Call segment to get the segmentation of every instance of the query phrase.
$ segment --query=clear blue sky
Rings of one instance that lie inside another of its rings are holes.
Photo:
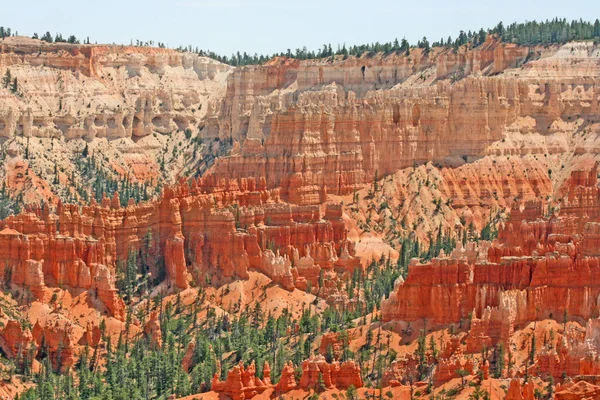
[[[593,20],[600,17],[600,1],[512,0],[417,1],[327,0],[126,0],[0,0],[0,25],[7,26],[23,35],[61,32],[63,35],[74,34],[79,38],[90,37],[91,42],[127,44],[133,39],[160,41],[171,47],[189,44],[228,55],[237,50],[253,53],[273,53],[305,46],[314,51],[324,43],[332,43],[334,50],[338,43],[355,44],[390,41],[404,36],[412,43],[426,35],[430,42],[457,35],[461,28],[465,31],[495,26],[501,19],[505,24],[510,22],[559,17]]]

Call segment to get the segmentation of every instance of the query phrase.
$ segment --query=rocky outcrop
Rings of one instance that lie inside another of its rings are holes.
[[[524,135],[534,132],[543,135],[561,130],[564,126],[561,122],[597,111],[597,89],[590,79],[598,73],[596,54],[588,56],[591,44],[581,44],[569,55],[568,48],[526,49],[495,42],[490,38],[483,46],[456,54],[448,50],[435,51],[426,57],[417,49],[410,57],[400,56],[340,59],[334,62],[276,59],[264,66],[235,69],[228,82],[227,91],[219,118],[212,121],[212,129],[223,137],[232,137],[241,143],[241,149],[229,157],[219,160],[208,173],[217,180],[222,178],[267,177],[267,187],[281,187],[284,198],[293,203],[314,204],[321,202],[325,193],[347,194],[374,177],[392,173],[399,169],[429,161],[444,164],[470,160],[489,154],[523,154],[524,147],[513,145],[521,140],[530,141]],[[525,152],[544,153],[547,146],[531,143]],[[566,150],[560,143],[554,142],[548,145],[552,153]],[[560,79],[567,85],[558,84],[554,68],[561,65]],[[591,89],[582,96],[574,94],[589,84]],[[515,143],[499,142],[514,133]],[[539,61],[530,54],[542,55]],[[526,62],[524,68],[514,68]]]
[[[594,255],[595,224],[599,222],[597,213],[596,166],[589,175],[574,171],[567,185],[581,184],[568,190],[575,193],[595,193],[586,202],[586,210],[581,212],[581,201],[562,205],[560,210],[548,215],[542,202],[531,202],[513,207],[510,219],[500,227],[497,240],[490,244],[483,243],[456,249],[452,254],[425,263],[411,262],[406,280],[399,278],[389,298],[382,301],[382,320],[386,322],[403,321],[414,322],[423,320],[431,327],[469,324],[468,334],[464,340],[466,353],[475,354],[500,344],[506,349],[513,345],[514,332],[532,322],[550,318],[563,323],[566,318],[577,321],[588,328],[584,341],[577,334],[570,339],[567,334],[557,346],[549,345],[535,356],[536,369],[559,380],[565,372],[568,376],[600,374],[596,352],[598,331],[597,314],[600,289],[597,283],[600,270],[600,258]],[[454,355],[447,355],[438,364],[436,375],[438,384],[451,379],[453,367],[460,368]]]
[[[296,384],[294,368],[291,362],[284,365],[279,383],[274,386],[270,381],[270,367],[267,361],[263,367],[263,378],[259,379],[256,375],[256,368],[253,361],[247,368],[241,362],[230,370],[225,381],[220,381],[216,373],[213,378],[211,387],[213,391],[227,396],[233,400],[248,399],[262,393],[267,389],[274,387],[277,393],[281,394],[299,388],[306,390],[310,389],[320,391],[335,387],[342,390],[352,386],[359,388],[363,386],[360,368],[355,362],[339,362],[327,363],[323,357],[319,356],[302,362],[302,374],[299,384]]]
[[[559,210],[552,205],[533,200],[513,205],[509,219],[500,225],[497,240],[457,247],[449,256],[443,255],[426,263],[411,262],[406,279],[399,278],[389,298],[382,301],[382,319],[392,330],[400,325],[402,335],[409,335],[410,323],[424,322],[429,329],[461,326],[464,331],[462,339],[455,335],[442,347],[433,376],[435,387],[456,378],[458,370],[465,370],[472,374],[477,354],[482,354],[478,369],[486,379],[490,369],[488,361],[498,366],[496,357],[501,354],[508,360],[523,360],[508,366],[507,373],[512,379],[507,392],[507,399],[533,399],[535,386],[531,381],[523,385],[519,378],[525,375],[553,376],[555,382],[563,382],[556,390],[568,398],[579,398],[573,393],[594,392],[595,377],[600,375],[598,353],[600,323],[597,319],[600,291],[597,284],[600,260],[595,253],[596,225],[599,221],[596,182],[596,166],[592,165],[590,174],[575,170],[565,184],[569,193],[576,193],[575,199],[582,193],[586,193],[585,201],[576,200],[563,202]],[[416,375],[417,360],[411,353],[396,361],[385,375],[384,382],[392,387]],[[566,375],[586,382],[573,390]],[[432,353],[427,351],[425,359],[430,366]],[[484,355],[493,348],[493,358]],[[508,356],[498,351],[502,348],[510,352]],[[536,351],[534,337],[541,346]],[[518,355],[524,348],[528,355]],[[504,368],[499,375],[504,376]]]
[[[0,136],[14,137],[13,158],[27,174],[11,170],[11,186],[35,198],[35,189],[44,189],[37,195],[55,201],[50,192],[59,193],[53,180],[43,176],[54,163],[64,164],[65,174],[59,181],[84,187],[87,183],[78,179],[72,160],[86,146],[115,156],[106,166],[114,177],[130,176],[153,187],[159,174],[171,183],[181,175],[208,170],[206,186],[215,191],[243,186],[247,180],[264,181],[264,188],[280,188],[284,200],[297,204],[321,204],[328,194],[347,194],[378,177],[424,162],[453,166],[488,155],[558,154],[572,151],[561,137],[583,127],[586,117],[598,114],[598,91],[593,80],[600,74],[593,44],[584,42],[545,48],[529,48],[496,42],[491,36],[484,45],[455,51],[437,48],[427,55],[417,48],[409,57],[398,54],[302,61],[277,58],[263,65],[234,68],[193,54],[145,47],[50,44],[32,39],[9,37],[0,43],[0,69],[10,69],[19,82],[19,91],[29,97],[9,94],[0,111]],[[63,139],[56,144],[68,156],[42,160],[43,148],[20,138]],[[152,134],[173,135],[173,142],[166,145],[169,151],[181,147],[184,157],[162,158],[168,138],[154,138]],[[544,184],[544,175],[514,170],[515,178]],[[580,152],[596,151],[592,144],[579,142]],[[20,159],[26,148],[41,157]],[[463,183],[456,179],[450,190],[463,189]],[[196,144],[206,140],[209,145],[190,146],[190,133]],[[103,139],[118,140],[116,146],[108,146]],[[507,195],[491,189],[488,196]],[[161,156],[166,168],[157,165]]]
[[[74,322],[62,315],[58,314],[50,314],[43,318],[37,320],[33,328],[33,336],[38,347],[44,347],[47,351],[54,368],[62,370],[66,370],[74,365],[78,357],[76,348],[82,338],[85,334],[85,330]]]
[[[459,353],[447,359],[441,359],[436,368],[436,371],[434,377],[434,385],[439,385],[452,379],[459,377],[458,371],[466,371],[468,375],[472,375],[474,370],[473,361],[465,358]]]
[[[144,326],[143,332],[150,344],[151,348],[158,349],[162,347],[162,332],[159,320],[158,312],[154,311],[150,315],[150,317]]]
[[[600,357],[597,352],[598,347],[600,343],[600,319],[592,319],[587,322],[585,335],[583,339],[575,332],[567,332],[563,336],[562,340],[554,347],[541,349],[543,350],[538,356],[537,361],[540,372],[553,376],[556,380],[563,378],[564,374],[568,376],[583,376],[600,375]]]
[[[276,384],[275,389],[276,387],[276,392],[280,393],[284,393],[297,388],[297,385],[295,377],[295,372],[293,364],[290,360],[284,366],[282,370],[280,381]]]
[[[186,348],[186,350],[182,359],[182,368],[184,371],[189,372],[192,367],[196,349],[196,344],[195,340],[191,340],[188,344]]]
[[[190,187],[186,184],[166,189],[160,201],[126,208],[103,205],[79,206],[59,204],[55,214],[45,210],[33,209],[29,212],[6,220],[7,228],[0,232],[0,256],[6,259],[5,267],[13,268],[16,284],[25,286],[41,297],[44,287],[60,285],[94,291],[114,317],[123,318],[124,305],[115,288],[115,276],[119,263],[147,263],[153,276],[160,276],[163,267],[168,283],[179,289],[187,288],[191,279],[199,280],[202,274],[210,274],[221,280],[233,277],[247,278],[249,269],[259,270],[290,291],[298,285],[305,288],[308,281],[318,290],[320,271],[338,269],[350,271],[361,266],[354,254],[353,243],[347,240],[341,207],[329,206],[323,212],[318,208],[296,207],[277,201],[277,191],[200,194],[201,186],[195,180]]]
[[[358,335],[356,330],[351,330],[347,331],[344,331],[344,334],[337,332],[328,332],[323,335],[319,347],[319,351],[322,356],[326,356],[330,351],[334,358],[334,359],[339,360],[342,358],[342,354],[344,346],[348,346],[349,342],[357,338]]]
[[[44,274],[42,268],[42,262],[35,260],[27,260],[25,263],[24,268],[16,268],[15,273],[13,276],[13,282],[18,285],[21,285],[29,290],[34,294],[36,298],[43,300],[45,283],[44,282]]]
[[[403,340],[410,339],[409,322],[423,322],[429,330],[458,324],[464,331],[450,339],[440,355],[426,354],[427,365],[437,364],[431,378],[437,385],[457,377],[459,369],[475,373],[474,354],[501,343],[507,345],[531,320],[568,318],[588,325],[593,340],[600,295],[600,198],[595,161],[600,69],[599,54],[593,44],[584,42],[539,48],[500,43],[491,38],[477,48],[412,50],[410,57],[398,54],[299,61],[277,58],[263,65],[234,68],[191,54],[141,47],[49,44],[17,37],[0,41],[0,68],[18,78],[17,94],[1,88],[0,129],[6,161],[3,173],[10,194],[23,194],[28,205],[23,213],[3,220],[0,235],[0,274],[13,277],[7,286],[43,303],[60,289],[97,307],[106,315],[125,321],[125,304],[118,290],[124,267],[168,295],[202,286],[245,280],[257,270],[288,291],[309,291],[344,311],[353,311],[365,297],[360,288],[351,294],[344,285],[361,265],[356,248],[373,246],[368,240],[422,239],[437,229],[447,237],[473,239],[495,213],[502,222],[497,241],[467,243],[426,262],[411,261],[406,279],[398,279],[391,295],[381,303],[382,328],[401,326]],[[322,356],[302,362],[302,378],[296,383],[294,366],[288,362],[275,386],[267,363],[259,380],[254,366],[236,365],[223,383],[215,376],[213,390],[233,398],[248,398],[265,392],[362,387],[360,368],[352,362],[326,362]],[[47,346],[55,368],[70,368],[76,361],[78,345],[102,341],[93,322],[84,328],[57,311],[36,320],[32,332],[15,320],[1,330],[7,353],[20,349],[30,336],[37,346]],[[564,334],[565,343],[536,353],[533,368],[557,378],[557,374],[600,374],[593,346],[570,342]],[[417,361],[415,354],[402,354],[383,380],[393,386],[416,377]],[[152,313],[143,330],[153,348],[163,345],[158,314]],[[324,334],[319,351],[339,359],[340,334]],[[531,398],[533,387],[513,380],[510,396]],[[191,343],[184,356],[183,369],[192,369],[194,347]],[[394,259],[397,253],[384,246],[371,254]],[[487,360],[479,361],[485,379],[490,367]],[[130,197],[153,197],[150,201],[137,203]],[[60,196],[75,199],[76,205],[60,201]],[[505,222],[503,210],[511,211],[511,219]]]
[[[123,320],[125,316],[125,305],[123,299],[121,298],[115,285],[115,280],[113,275],[110,270],[106,266],[99,264],[90,264],[91,269],[94,271],[94,275],[93,288],[95,288],[96,294],[99,300],[101,300],[111,314],[116,318]]]
[[[4,77],[7,72],[18,81],[17,91],[2,89],[0,109],[0,136],[7,142],[7,158],[0,172],[12,197],[21,196],[25,202],[56,204],[59,199],[87,202],[107,188],[91,187],[97,175],[103,176],[101,187],[104,182],[128,180],[131,185],[146,189],[144,197],[151,197],[159,182],[175,183],[183,169],[185,177],[207,169],[218,155],[226,154],[231,145],[206,137],[205,118],[219,109],[226,91],[226,81],[233,68],[214,60],[191,53],[144,46],[129,46],[53,43],[21,37],[8,37],[0,40],[0,71]],[[89,174],[84,172],[77,160],[85,160]],[[160,156],[168,151],[170,157]]]
[[[565,400],[592,399],[600,397],[600,386],[592,384],[582,380],[571,386],[563,390],[556,392],[555,399],[558,400]]]
[[[496,344],[500,343],[507,347],[510,338],[514,331],[514,327],[515,319],[511,312],[511,308],[512,304],[504,304],[498,308],[486,307],[481,318],[472,318],[469,334],[466,340],[466,353],[476,353],[486,348],[493,348]],[[509,299],[504,297],[500,301]]]
[[[406,282],[399,282],[390,297],[382,302],[382,316],[384,321],[398,320],[415,321],[424,318],[438,324],[457,323],[467,318],[472,311],[478,320],[475,325],[490,324],[492,320],[520,323],[554,315],[557,319],[566,312],[571,316],[586,319],[593,316],[600,289],[595,283],[595,276],[600,270],[599,259],[580,259],[574,260],[569,257],[549,256],[545,258],[522,257],[504,258],[501,264],[469,264],[456,260],[435,260],[430,264],[410,266]],[[486,311],[487,307],[499,307],[498,311]],[[576,281],[570,278],[574,276],[582,277]],[[505,320],[501,315],[509,315]]]
[[[530,381],[522,385],[520,379],[516,378],[511,380],[506,395],[505,400],[534,400],[534,392],[533,385]]]
[[[260,379],[256,376],[256,368],[254,362],[245,368],[242,361],[241,363],[228,372],[227,379],[221,383],[216,373],[213,378],[211,386],[213,391],[224,394],[233,400],[238,400],[249,399],[263,392],[268,388],[272,387],[270,380],[270,368],[268,362],[265,362],[263,370],[264,381]]]
[[[23,327],[20,322],[12,319],[9,319],[0,331],[0,347],[7,356],[13,358],[22,358],[32,348],[36,349],[35,343],[33,341],[33,336],[31,332],[27,327]]]
[[[358,388],[363,386],[360,367],[355,361],[339,362],[335,361],[328,364],[323,356],[318,356],[302,362],[302,375],[300,379],[299,386],[305,390],[310,389],[320,390],[333,387],[340,389],[346,389],[351,386]],[[318,388],[322,381],[324,388]]]
[[[41,137],[64,136],[69,139],[82,138],[89,140],[96,138],[140,138],[156,132],[166,133],[196,126],[208,109],[213,108],[224,90],[223,83],[232,68],[207,58],[188,53],[180,53],[169,49],[127,46],[75,45],[64,43],[52,43],[20,37],[11,37],[0,41],[0,69],[10,69],[12,76],[18,77],[19,91],[33,97],[29,100],[42,106],[33,108],[17,97],[11,98],[0,110],[0,135],[11,138],[15,133],[29,137]],[[38,90],[42,85],[45,89],[42,95]],[[95,91],[89,92],[88,87],[94,87]],[[47,101],[36,103],[42,97]]]

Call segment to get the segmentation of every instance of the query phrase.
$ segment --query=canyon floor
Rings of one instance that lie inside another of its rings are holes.
[[[199,55],[162,48],[45,42],[20,36],[0,39],[0,73],[19,83],[0,87],[0,279],[0,399],[277,399],[600,399],[600,192],[598,184],[600,153],[600,47],[591,40],[539,47],[504,43],[491,35],[481,44],[363,55],[304,60],[276,57],[262,65],[233,67]]]

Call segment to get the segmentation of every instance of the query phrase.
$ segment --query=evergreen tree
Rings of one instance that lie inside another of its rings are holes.
[[[52,34],[51,36],[50,32],[46,32],[42,37],[41,40],[44,41],[49,42],[47,43],[52,43],[53,41]]]
[[[5,263],[3,274],[4,287],[8,290],[9,289],[12,282],[12,273],[13,271],[12,266],[9,265],[8,260],[6,260]]]
[[[501,342],[496,346],[495,351],[495,360],[494,377],[497,378],[501,378],[503,374],[503,372],[505,365],[505,359],[504,361],[505,355],[504,346]]]
[[[529,361],[530,365],[533,365],[535,361],[536,345],[536,341],[535,332],[532,333],[531,344],[530,353],[529,357]]]
[[[418,364],[417,368],[418,370],[418,376],[419,380],[424,380],[426,377],[428,369],[428,365],[426,355],[426,336],[424,331],[421,332],[417,340],[417,348],[415,354],[417,358]]]
[[[401,42],[401,46],[400,49],[408,56],[410,53],[410,46],[408,41],[404,38],[403,38]]]
[[[10,69],[7,69],[5,75],[4,75],[2,83],[5,88],[8,88],[12,81],[12,77],[11,74]]]

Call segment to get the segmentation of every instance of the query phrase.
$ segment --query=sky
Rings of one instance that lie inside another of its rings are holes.
[[[556,16],[569,19],[595,20],[600,17],[600,1],[556,0],[447,1],[351,0],[149,0],[0,0],[0,24],[29,37],[36,31],[40,36],[46,31],[62,33],[64,37],[73,34],[80,38],[89,37],[91,42],[125,44],[136,40],[162,42],[171,47],[187,45],[228,55],[236,51],[265,54],[306,47],[310,50],[317,50],[325,43],[331,43],[334,49],[343,42],[348,45],[390,41],[404,37],[413,44],[425,36],[432,42],[450,36],[455,38],[461,29],[466,31],[496,26],[499,21],[506,23],[550,19]]]

